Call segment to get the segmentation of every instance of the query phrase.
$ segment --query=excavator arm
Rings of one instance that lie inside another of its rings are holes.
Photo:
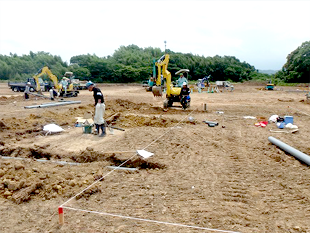
[[[155,97],[156,96],[162,96],[162,89],[161,85],[162,81],[162,77],[166,80],[167,96],[167,97],[171,97],[173,95],[179,95],[180,93],[181,88],[174,88],[171,82],[171,74],[168,70],[167,67],[168,69],[169,58],[170,58],[169,54],[166,54],[162,56],[155,64],[158,68],[158,73],[156,81],[156,86],[153,86],[152,91]]]
[[[61,89],[61,85],[58,84],[58,80],[57,78],[46,65],[45,67],[44,67],[38,71],[39,72],[32,77],[35,79],[36,83],[36,91],[39,92],[41,91],[40,87],[39,78],[40,77],[44,74],[47,74],[50,79],[52,80],[54,85],[57,90]]]
[[[42,70],[41,68],[33,77],[35,81],[36,85],[36,90],[37,92],[41,92],[41,89],[39,81],[39,77],[43,75]]]
[[[41,92],[40,84],[39,81],[39,77],[40,77],[44,74],[46,74],[53,83],[54,86],[57,91],[60,95],[62,97],[74,97],[78,96],[78,91],[74,89],[73,83],[69,82],[68,88],[67,89],[63,88],[62,82],[59,83],[57,77],[57,75],[56,77],[47,66],[44,67],[38,71],[39,72],[32,77],[35,79],[36,85],[36,91]],[[66,84],[65,84],[66,86],[68,85]]]

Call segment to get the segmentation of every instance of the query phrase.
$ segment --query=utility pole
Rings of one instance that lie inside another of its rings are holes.
[[[165,54],[166,52],[166,43],[168,42],[164,41],[165,45]]]

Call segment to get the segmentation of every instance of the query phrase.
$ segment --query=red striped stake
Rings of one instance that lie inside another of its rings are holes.
[[[64,217],[63,208],[62,207],[58,207],[59,219],[59,223],[60,225],[64,225]]]

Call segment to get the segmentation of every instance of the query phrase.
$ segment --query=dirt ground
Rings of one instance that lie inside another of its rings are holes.
[[[79,96],[69,100],[82,100],[81,104],[44,108],[25,109],[24,106],[34,105],[51,101],[31,96],[30,101],[24,101],[22,93],[12,92],[3,82],[0,86],[0,188],[0,232],[7,232],[217,232],[207,229],[213,229],[240,232],[310,232],[310,172],[309,167],[270,143],[267,137],[272,136],[310,155],[309,135],[310,105],[306,103],[305,93],[293,88],[278,88],[274,91],[263,91],[261,86],[237,84],[234,92],[208,93],[192,93],[191,107],[184,111],[179,106],[166,111],[162,109],[163,98],[156,98],[138,85],[99,85],[105,96],[106,106],[105,117],[111,125],[126,130],[107,130],[107,137],[101,138],[92,134],[83,134],[82,128],[74,126],[77,117],[81,117],[94,111],[92,92],[81,91]],[[274,123],[264,128],[254,126],[256,122],[268,119],[273,114],[294,116],[294,123],[300,128],[296,133],[270,132],[277,129]],[[47,135],[42,131],[43,126],[53,122],[65,130],[59,134]],[[65,224],[61,227],[58,223],[58,206],[64,204]],[[134,152],[143,149],[155,154],[151,158],[143,159]],[[123,163],[123,167],[137,169],[125,170],[111,170],[110,166],[118,166]],[[217,127],[208,127],[204,120],[219,122]],[[79,193],[97,180],[101,180],[84,192]],[[245,119],[244,116],[254,116],[259,119]],[[4,156],[17,157],[10,160]],[[207,111],[202,107],[207,103]]]

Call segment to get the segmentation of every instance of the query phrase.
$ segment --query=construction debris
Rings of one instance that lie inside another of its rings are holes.
[[[209,127],[213,127],[218,126],[218,122],[208,121],[202,121],[207,124],[208,124]]]
[[[144,150],[137,150],[137,154],[139,155],[145,159],[150,157],[154,155],[155,154]]]

